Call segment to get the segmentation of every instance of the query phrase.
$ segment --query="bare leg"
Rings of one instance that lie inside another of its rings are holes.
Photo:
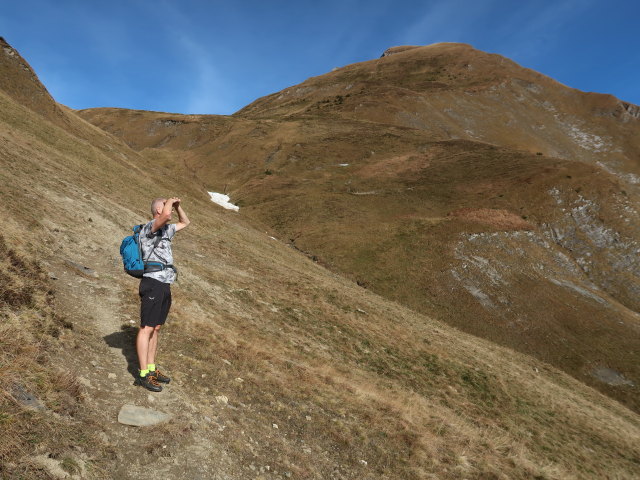
[[[154,332],[154,327],[146,326],[140,328],[136,340],[136,346],[140,369],[143,370],[147,369],[147,362],[150,349],[151,339]],[[156,341],[156,347],[157,345],[157,339]],[[155,351],[154,354],[155,357]]]
[[[158,342],[159,331],[161,327],[159,324],[158,326],[154,327],[154,330],[150,338],[148,349],[147,358],[147,364],[154,364],[155,362],[156,354],[157,350]]]

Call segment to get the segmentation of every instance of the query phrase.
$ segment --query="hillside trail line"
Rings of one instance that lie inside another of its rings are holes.
[[[202,416],[197,405],[190,401],[190,397],[178,375],[173,375],[172,381],[161,392],[155,393],[132,384],[138,369],[135,341],[138,325],[139,300],[131,294],[139,281],[127,277],[115,256],[95,254],[73,258],[72,262],[58,258],[49,262],[49,268],[55,272],[59,310],[73,323],[75,332],[82,337],[74,348],[61,348],[62,366],[74,373],[82,387],[86,410],[103,429],[98,434],[107,445],[114,449],[121,465],[116,472],[107,472],[115,478],[143,478],[150,467],[159,478],[170,479],[187,478],[218,478],[212,476],[200,477],[201,472],[196,470],[199,460],[206,461],[216,446],[205,440],[208,435],[202,429]],[[119,409],[127,403],[172,414],[172,419],[166,426],[138,427],[121,425],[117,420]],[[167,445],[161,444],[171,435],[150,433],[149,428],[187,431],[178,442],[173,442],[167,452]],[[169,343],[163,344],[161,335],[159,348],[160,366],[163,348],[171,348]],[[151,450],[160,450],[160,455],[144,455]],[[170,365],[166,372],[172,376]]]

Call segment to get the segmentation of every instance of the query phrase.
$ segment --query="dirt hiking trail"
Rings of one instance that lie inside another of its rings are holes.
[[[172,479],[229,479],[234,477],[223,473],[224,465],[218,465],[215,472],[209,471],[207,459],[215,449],[217,457],[223,449],[201,426],[224,413],[206,405],[192,403],[179,376],[172,374],[170,365],[166,367],[168,374],[174,378],[161,392],[155,393],[133,385],[138,366],[135,348],[135,337],[139,323],[137,299],[130,293],[137,288],[138,280],[131,278],[126,293],[113,280],[113,275],[125,275],[113,260],[99,260],[94,259],[84,261],[82,265],[91,265],[97,276],[88,275],[68,264],[59,264],[56,283],[65,294],[58,296],[63,300],[62,309],[67,312],[69,319],[82,334],[82,345],[75,349],[65,349],[63,363],[78,376],[78,381],[83,385],[86,404],[84,411],[89,412],[100,429],[99,435],[103,441],[112,447],[117,460],[118,469],[107,473],[110,478],[143,478],[152,471],[155,478]],[[138,427],[122,425],[117,421],[119,409],[126,404],[132,404],[168,413],[173,417],[168,423],[150,427]],[[162,350],[170,347],[170,334],[161,331],[158,362],[162,362]],[[174,295],[179,295],[179,287],[174,289]]]

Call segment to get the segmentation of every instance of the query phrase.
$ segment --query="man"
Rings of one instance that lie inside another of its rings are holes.
[[[165,323],[171,304],[171,295],[170,286],[177,278],[177,271],[173,264],[171,242],[175,233],[188,226],[190,222],[181,205],[180,198],[173,197],[168,199],[160,198],[154,199],[151,205],[152,220],[141,229],[139,239],[145,264],[145,272],[140,282],[139,293],[141,300],[141,325],[135,341],[140,368],[140,373],[134,384],[158,393],[162,388],[159,383],[170,383],[170,378],[160,372],[155,363],[160,328]],[[174,207],[178,215],[178,223],[169,225]]]

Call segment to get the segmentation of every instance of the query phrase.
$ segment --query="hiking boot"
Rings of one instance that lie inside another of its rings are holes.
[[[169,383],[171,379],[167,376],[162,373],[161,373],[159,369],[157,369],[153,371],[149,371],[149,375],[155,377],[156,381],[162,383],[168,384]]]
[[[135,381],[133,385],[142,386],[149,390],[154,392],[158,392],[162,391],[162,387],[158,383],[155,376],[154,378],[150,373],[143,377],[138,376]]]

